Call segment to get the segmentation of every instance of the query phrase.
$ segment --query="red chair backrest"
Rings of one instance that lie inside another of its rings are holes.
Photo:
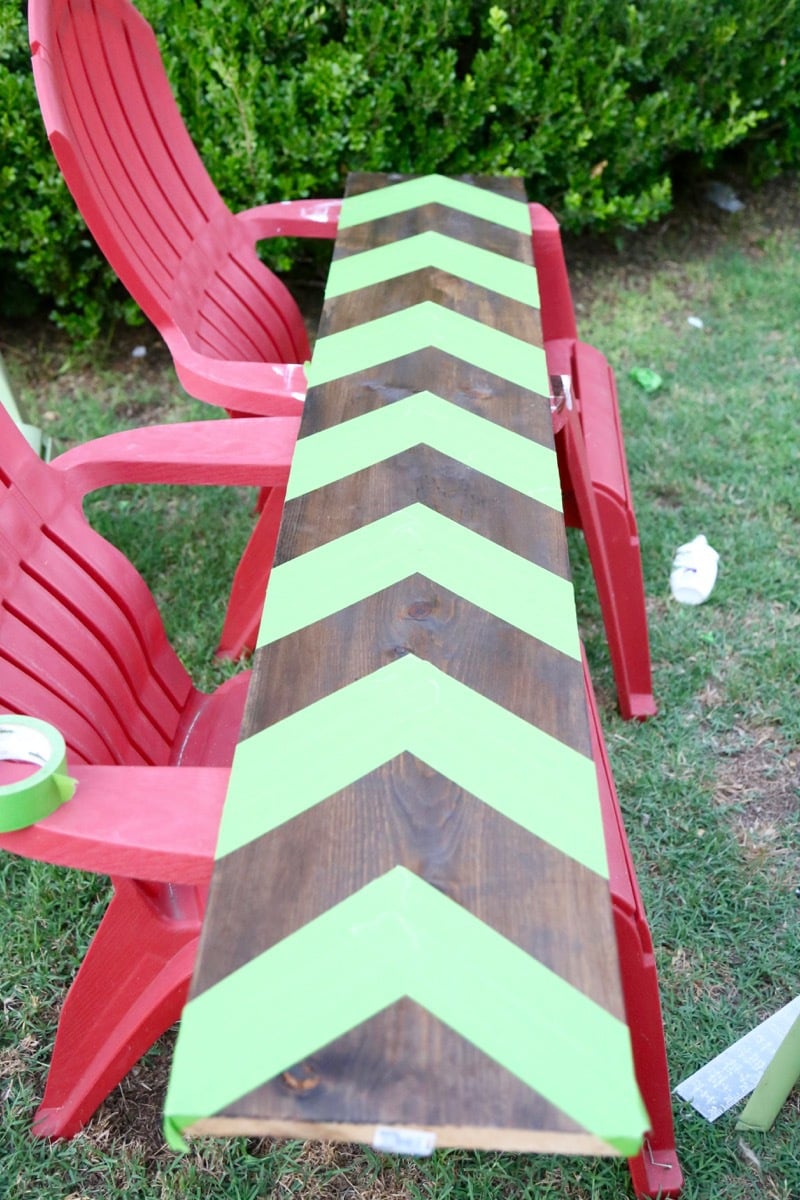
[[[64,735],[72,762],[167,765],[182,715],[196,694],[188,674],[167,641],[160,615],[149,589],[128,559],[89,526],[63,475],[38,458],[4,409],[0,410],[0,710],[38,717],[55,725]]]
[[[245,226],[227,207],[210,178],[192,142],[171,91],[152,28],[127,0],[29,0],[28,13],[34,76],[47,133],[67,184],[102,253],[141,308],[167,339],[177,330],[193,350],[214,358],[237,361],[303,362],[310,356],[302,318],[288,290],[259,260]]]

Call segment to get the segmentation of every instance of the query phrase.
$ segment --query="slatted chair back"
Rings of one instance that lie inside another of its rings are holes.
[[[29,0],[28,12],[34,76],[46,130],[64,178],[95,240],[124,285],[176,354],[182,341],[197,354],[228,361],[301,363],[311,357],[302,316],[286,287],[257,257],[252,236],[224,202],[203,165],[176,105],[152,28],[127,0]]]
[[[130,561],[89,526],[65,475],[38,458],[4,409],[0,413],[0,710],[34,716],[53,723],[65,736],[71,763],[165,765],[174,761],[184,726],[200,695],[168,641],[152,594]]]

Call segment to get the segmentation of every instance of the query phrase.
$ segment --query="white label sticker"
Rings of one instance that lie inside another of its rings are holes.
[[[433,1132],[393,1126],[377,1126],[375,1132],[372,1143],[373,1149],[385,1152],[412,1155],[418,1157],[426,1157],[431,1155],[436,1146],[436,1136]]]

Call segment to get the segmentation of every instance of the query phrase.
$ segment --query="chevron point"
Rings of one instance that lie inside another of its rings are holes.
[[[608,872],[594,761],[410,653],[245,739],[237,748],[216,851],[218,859],[312,808],[365,775],[407,751],[486,804],[604,878]],[[265,777],[270,780],[268,804],[262,782]]]
[[[416,445],[428,445],[561,513],[562,497],[555,450],[474,413],[431,392],[422,391],[297,440],[286,496],[288,501],[378,463]]]
[[[530,236],[531,224],[527,202],[500,195],[469,182],[435,174],[402,180],[380,189],[346,197],[342,204],[338,228],[342,230],[352,226],[394,215],[428,204],[437,203],[472,216],[483,218]]]
[[[544,397],[550,392],[544,349],[431,301],[424,301],[410,307],[319,338],[306,373],[309,387],[314,387],[434,346],[461,360]]]
[[[184,1011],[166,1103],[167,1119],[179,1123],[178,1114],[200,1110],[212,1115],[404,996],[411,997],[581,1125],[624,1153],[635,1153],[650,1122],[636,1085],[627,1026],[408,869],[398,866],[370,883],[188,1003]],[[183,1060],[183,1045],[207,1045],[201,1072]],[[253,1038],[252,1030],[266,1026],[281,1029],[280,1039]],[[323,1000],[316,984],[321,976],[327,981]]]
[[[326,300],[424,269],[435,268],[477,286],[535,308],[539,305],[537,275],[533,265],[442,234],[433,229],[332,261],[325,292]]]
[[[257,643],[265,646],[412,574],[421,573],[572,658],[581,659],[572,583],[420,503],[413,503],[273,568]]]

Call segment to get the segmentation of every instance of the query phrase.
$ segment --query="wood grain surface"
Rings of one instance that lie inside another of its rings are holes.
[[[565,852],[558,838],[522,825],[432,764],[412,744],[279,823],[222,852],[216,861],[190,1008],[374,881],[401,866],[541,965],[614,1021],[624,1021],[608,884],[603,872]],[[325,713],[357,685],[410,658],[431,665],[520,728],[531,725],[584,779],[591,752],[581,661],[441,582],[435,563],[338,606],[324,573],[317,579],[319,617],[260,645],[255,655],[241,742],[251,744],[319,712],[321,742],[308,741],[303,771],[324,770]],[[611,1129],[593,1127],[545,1094],[407,994],[210,1112],[194,1110],[188,1133],[264,1134],[372,1140],[375,1125],[397,1125],[434,1131],[438,1144],[543,1151],[608,1152]],[[559,509],[429,445],[419,443],[287,500],[265,616],[282,569],[342,544],[353,533],[379,529],[382,518],[422,505],[570,589],[564,523]],[[550,451],[553,448],[548,397],[438,347],[423,347],[310,388],[299,443],[426,391]],[[319,337],[323,339],[429,301],[541,349],[541,324],[535,303],[512,299],[438,268],[421,269],[326,300]],[[437,203],[341,229],[334,261],[432,230],[532,266],[530,236]],[[508,764],[571,839],[568,780],[561,788],[535,758]],[[269,759],[261,776],[250,774],[253,807],[268,812],[276,786],[292,791]],[[282,1020],[271,1016],[252,1030],[253,1047],[282,1043]],[[565,1033],[576,1093],[582,1089],[580,1029]],[[524,203],[519,180],[470,180],[472,184]],[[394,184],[394,177],[357,176],[348,181],[348,197]],[[320,1012],[325,1012],[332,976],[308,973]],[[535,994],[512,1001],[535,1012]],[[380,716],[366,711],[355,723],[367,727]],[[464,759],[478,734],[464,730]],[[471,973],[462,1000],[468,1007],[476,976]],[[475,567],[475,588],[504,582],[484,579]]]

